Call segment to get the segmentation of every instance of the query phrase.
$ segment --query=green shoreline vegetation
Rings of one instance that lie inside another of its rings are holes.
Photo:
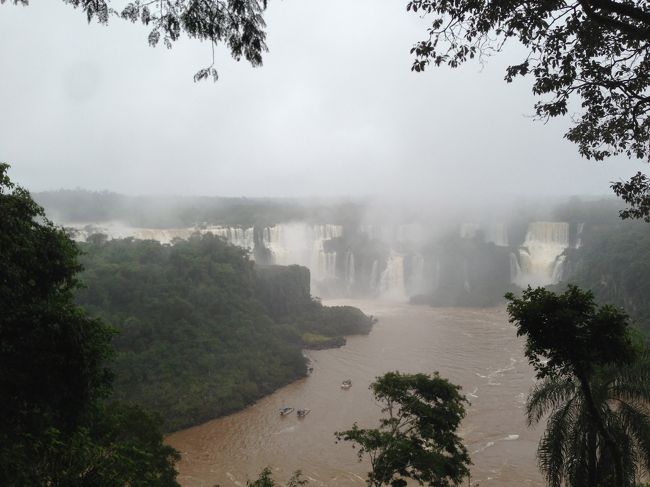
[[[373,319],[352,307],[325,307],[310,296],[308,268],[296,266],[256,266],[245,251],[209,234],[196,236],[167,246],[154,241],[128,239],[108,240],[99,234],[80,245],[84,270],[79,277],[85,286],[76,293],[77,302],[90,314],[98,317],[119,331],[113,340],[116,355],[112,369],[115,375],[115,399],[140,405],[161,415],[166,432],[181,429],[240,410],[281,387],[307,375],[307,365],[301,349],[340,346],[345,343],[344,335],[369,333]]]

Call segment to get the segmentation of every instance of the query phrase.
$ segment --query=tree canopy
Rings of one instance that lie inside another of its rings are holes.
[[[63,2],[83,11],[89,23],[93,21],[106,25],[113,19],[124,19],[134,23],[139,22],[149,28],[148,42],[153,48],[160,43],[169,48],[184,34],[191,38],[210,43],[212,50],[212,61],[210,65],[197,71],[194,77],[195,82],[210,78],[216,81],[219,75],[215,67],[214,49],[218,44],[226,44],[233,58],[237,60],[244,58],[254,66],[262,65],[262,52],[267,52],[265,26],[262,14],[267,5],[267,0],[136,0],[129,2],[120,9],[114,8],[112,0],[63,0]],[[0,0],[0,4],[9,3],[27,6],[30,0]]]
[[[469,473],[470,458],[456,431],[465,415],[464,404],[467,400],[459,392],[459,387],[442,378],[436,372],[432,376],[424,374],[402,374],[398,372],[391,372],[377,378],[370,386],[376,400],[383,405],[382,410],[388,416],[381,419],[379,428],[361,428],[355,423],[350,430],[335,433],[338,440],[350,441],[359,445],[358,455],[360,460],[366,455],[370,458],[372,470],[368,474],[367,485],[377,487],[388,485],[395,487],[403,487],[407,485],[406,479],[413,479],[421,485],[440,487],[459,485]]]
[[[163,444],[158,421],[138,408],[107,402],[112,387],[108,361],[111,354],[110,342],[113,331],[99,320],[91,317],[75,305],[73,292],[78,286],[76,275],[80,268],[77,261],[79,251],[63,230],[55,227],[45,216],[43,209],[34,203],[27,191],[14,185],[7,176],[8,164],[0,164],[0,397],[0,484],[10,486],[34,485],[63,486],[73,485],[86,486],[130,485],[176,487],[174,463],[179,457],[175,450]]]
[[[536,384],[528,398],[526,409],[528,425],[536,424],[547,417],[547,426],[540,441],[537,454],[540,466],[550,487],[570,486],[575,487],[609,487],[615,482],[611,455],[603,443],[603,438],[590,416],[588,399],[575,376],[550,376]],[[650,472],[650,364],[647,353],[631,364],[622,366],[609,365],[601,368],[589,381],[594,401],[622,454],[624,476],[628,485],[635,485]]]
[[[540,2],[525,0],[498,0],[487,2],[480,0],[410,0],[407,10],[433,17],[426,38],[416,44],[411,51],[415,58],[411,69],[420,72],[430,65],[447,65],[454,68],[474,58],[482,58],[500,52],[508,42],[518,41],[527,51],[526,56],[506,69],[505,78],[508,83],[520,76],[533,76],[533,91],[540,99],[535,105],[536,115],[543,120],[568,114],[572,115],[573,125],[564,136],[577,145],[582,156],[599,160],[619,153],[648,162],[650,156],[650,4],[645,0],[551,0]],[[631,207],[620,216],[650,219],[650,180],[639,172],[636,177],[625,183],[614,183],[613,188]]]
[[[605,368],[623,367],[635,362],[640,352],[628,332],[628,316],[611,305],[596,306],[593,293],[569,285],[564,293],[556,294],[543,288],[532,289],[528,287],[519,299],[510,293],[506,295],[510,320],[517,328],[517,335],[526,337],[525,355],[537,373],[537,377],[546,381],[543,385],[545,398],[534,398],[539,393],[533,392],[528,406],[529,416],[537,420],[542,416],[534,407],[535,402],[547,402],[552,406],[541,410],[555,409],[560,411],[559,416],[552,414],[546,436],[558,437],[559,433],[552,434],[560,420],[566,419],[566,414],[573,414],[573,420],[577,421],[582,418],[587,427],[582,429],[587,442],[592,443],[590,433],[596,433],[602,445],[601,452],[609,456],[608,465],[614,467],[607,472],[611,475],[609,486],[625,487],[631,485],[627,473],[634,470],[626,467],[635,463],[636,458],[628,459],[623,441],[626,436],[611,418],[606,387],[604,393],[600,373]],[[554,461],[550,474],[546,472],[549,480],[562,478],[561,461]],[[558,458],[554,451],[545,456],[544,437],[540,446],[540,462],[543,468],[549,464],[544,458]],[[579,402],[584,406],[584,413],[575,410]],[[589,458],[594,456],[586,453],[579,458]],[[571,400],[571,395],[580,399]],[[594,450],[588,445],[587,450]],[[570,456],[565,461],[572,461]],[[572,392],[577,388],[579,393]]]

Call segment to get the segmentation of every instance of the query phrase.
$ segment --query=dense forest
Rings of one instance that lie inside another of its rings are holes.
[[[301,349],[343,345],[343,335],[369,333],[373,320],[353,307],[325,307],[310,297],[309,270],[298,266],[256,267],[245,251],[209,234],[197,236],[167,246],[151,240],[109,240],[98,234],[82,245],[84,271],[80,277],[85,287],[77,292],[77,301],[91,314],[99,317],[119,331],[113,341],[117,353],[113,368],[115,376],[115,398],[140,405],[160,414],[168,431],[190,426],[240,409],[278,388],[306,374],[308,368]]]
[[[623,308],[641,329],[650,335],[650,303],[647,298],[650,294],[650,229],[647,224],[638,221],[630,222],[618,221],[610,222],[605,221],[586,226],[585,231],[584,244],[581,248],[568,250],[571,269],[567,280],[593,292],[599,302],[610,303]]]

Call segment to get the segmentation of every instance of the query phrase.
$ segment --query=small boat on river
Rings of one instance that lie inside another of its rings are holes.
[[[286,416],[290,414],[294,411],[294,408],[292,407],[284,407],[280,409],[280,415],[282,416]]]
[[[350,389],[352,385],[352,381],[349,379],[347,379],[343,381],[340,387],[345,390]]]
[[[311,412],[311,409],[303,408],[305,409],[298,409],[297,412],[297,416],[303,418]]]

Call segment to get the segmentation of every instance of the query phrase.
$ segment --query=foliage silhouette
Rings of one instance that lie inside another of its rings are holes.
[[[261,66],[263,52],[267,51],[265,25],[263,13],[267,5],[267,0],[136,0],[129,2],[119,10],[115,9],[111,0],[63,0],[63,2],[81,10],[89,22],[95,21],[106,26],[111,19],[124,19],[134,23],[139,22],[151,29],[148,35],[148,42],[153,48],[161,42],[168,50],[184,34],[191,38],[210,43],[212,50],[212,61],[210,65],[198,70],[194,76],[195,82],[211,78],[214,82],[219,78],[215,65],[214,49],[218,44],[226,44],[233,58],[239,61],[242,57],[255,66]],[[7,2],[27,6],[30,0],[0,0],[0,4]]]
[[[173,449],[164,445],[156,420],[139,409],[105,403],[111,388],[111,376],[106,364],[111,354],[110,341],[113,331],[75,305],[72,295],[78,286],[76,275],[80,268],[77,262],[78,249],[62,230],[55,227],[27,191],[14,185],[7,176],[8,164],[0,164],[0,316],[0,413],[3,422],[0,431],[0,484],[9,486],[18,485],[109,485],[176,486],[174,464],[178,457]]]
[[[402,374],[398,372],[391,372],[377,378],[370,387],[376,400],[382,404],[382,411],[388,415],[380,421],[380,427],[373,429],[361,428],[355,423],[350,430],[335,433],[338,440],[351,441],[359,446],[358,455],[360,461],[366,454],[370,460],[372,469],[368,474],[367,485],[377,487],[386,485],[401,487],[408,485],[405,479],[413,479],[421,485],[440,487],[459,485],[469,473],[470,458],[456,431],[465,413],[464,404],[466,400],[459,392],[459,387],[442,378],[436,373],[430,376],[425,374]]]
[[[542,99],[535,104],[535,114],[544,121],[580,109],[570,101],[576,97],[582,110],[572,117],[574,123],[564,137],[577,144],[581,155],[598,160],[621,153],[647,162],[650,158],[650,12],[647,2],[640,0],[586,0],[531,2],[527,0],[497,1],[410,0],[406,9],[433,18],[426,37],[412,48],[414,71],[423,71],[429,64],[457,67],[474,58],[484,59],[503,50],[506,43],[516,41],[528,51],[521,61],[507,68],[505,79],[509,82],[520,76],[533,76],[533,93]],[[626,183],[614,183],[613,188],[631,207],[620,216],[650,219],[650,180],[640,173]]]
[[[604,367],[629,365],[638,357],[638,351],[627,332],[628,316],[611,305],[597,307],[592,293],[583,291],[570,284],[564,293],[557,294],[542,288],[524,290],[520,299],[510,293],[506,295],[510,320],[517,328],[517,335],[526,337],[525,355],[536,371],[538,379],[545,379],[560,382],[573,378],[580,389],[586,411],[586,417],[593,430],[597,432],[616,472],[612,485],[623,487],[630,485],[626,481],[626,453],[618,442],[619,437],[607,422],[608,417],[603,412],[597,401],[594,389],[598,372]],[[551,478],[555,478],[556,473],[552,472]]]

